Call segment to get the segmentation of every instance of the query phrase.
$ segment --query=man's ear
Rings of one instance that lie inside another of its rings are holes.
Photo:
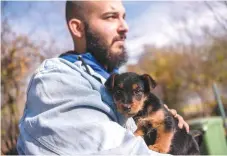
[[[82,21],[78,19],[74,18],[72,19],[68,22],[68,24],[69,28],[74,36],[78,37],[79,38],[83,37],[84,33],[84,25]]]
[[[107,79],[105,83],[105,87],[110,91],[112,91],[112,90],[114,86],[115,80],[118,75],[119,74],[113,73],[115,74],[111,74],[111,76]]]
[[[145,93],[148,93],[155,88],[157,84],[156,83],[154,79],[149,75],[148,74],[144,74],[142,75],[141,76],[142,81],[143,79],[144,85]]]

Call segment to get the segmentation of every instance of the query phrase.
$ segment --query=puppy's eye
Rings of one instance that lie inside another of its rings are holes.
[[[119,90],[118,89],[116,93],[119,94],[122,92]]]
[[[116,96],[119,96],[123,93],[119,90],[117,90],[115,93]]]
[[[118,90],[114,93],[114,97],[116,100],[120,100],[122,96],[122,92],[119,90]]]
[[[135,90],[134,93],[135,94],[137,95],[142,93],[142,90],[138,89],[139,90]]]

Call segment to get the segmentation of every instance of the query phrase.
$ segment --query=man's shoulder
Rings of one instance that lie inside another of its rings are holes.
[[[59,73],[63,71],[69,71],[74,70],[74,72],[77,71],[81,70],[79,65],[77,64],[72,63],[64,59],[60,58],[56,58],[58,57],[55,58],[45,59],[39,66],[35,71],[35,75],[43,74],[47,73],[54,72],[58,71]]]

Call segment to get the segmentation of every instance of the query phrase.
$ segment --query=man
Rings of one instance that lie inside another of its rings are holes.
[[[70,154],[121,154],[125,155],[134,154],[157,154],[156,152],[149,150],[141,137],[136,137],[132,134],[136,127],[132,118],[126,119],[117,112],[111,98],[107,93],[103,85],[105,81],[112,72],[117,72],[117,68],[127,61],[127,54],[124,47],[124,42],[128,31],[128,27],[125,21],[125,10],[120,1],[75,1],[66,3],[66,19],[74,44],[74,50],[63,54],[58,58],[49,59],[44,61],[31,78],[27,92],[27,99],[25,109],[19,125],[20,131],[17,147],[19,154],[58,154],[63,155]],[[182,117],[178,116],[181,126],[185,123]]]

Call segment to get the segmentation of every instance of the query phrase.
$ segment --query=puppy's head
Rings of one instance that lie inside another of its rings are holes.
[[[131,117],[138,113],[143,107],[143,104],[146,99],[146,97],[148,94],[156,85],[155,81],[148,75],[147,74],[141,75],[139,75],[135,73],[127,72],[128,73],[118,74],[112,74],[107,80],[105,84],[106,87],[112,95],[118,111],[122,114],[127,117]]]

